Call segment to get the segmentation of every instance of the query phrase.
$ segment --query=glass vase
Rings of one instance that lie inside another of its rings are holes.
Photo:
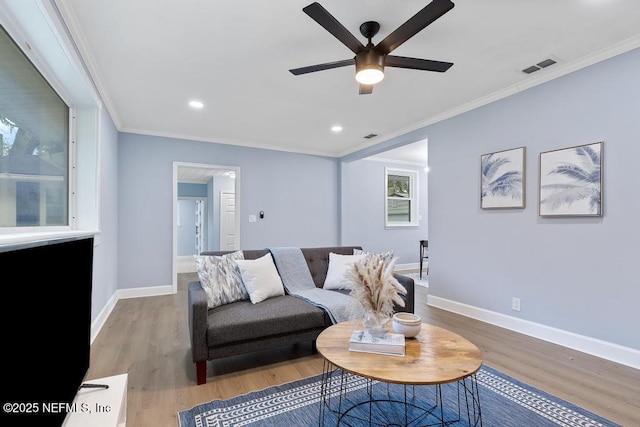
[[[390,320],[390,317],[378,312],[372,311],[367,311],[363,320],[363,325],[366,331],[375,337],[382,337],[387,332],[387,325]]]

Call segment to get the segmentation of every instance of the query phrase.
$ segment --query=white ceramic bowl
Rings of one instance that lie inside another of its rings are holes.
[[[421,318],[417,315],[412,313],[398,312],[393,315],[392,322],[392,326],[395,333],[399,333],[403,335],[408,338],[414,337],[420,333],[422,323]]]

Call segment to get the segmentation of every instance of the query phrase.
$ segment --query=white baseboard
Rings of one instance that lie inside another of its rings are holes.
[[[427,304],[431,306],[455,313],[504,328],[589,354],[640,370],[640,350],[630,348],[525,320],[431,295],[428,295]],[[100,331],[119,299],[173,294],[172,285],[162,286],[117,290],[93,322],[91,328],[91,339],[92,343]]]
[[[109,316],[113,310],[118,300],[116,291],[112,296],[105,305],[91,325],[91,334],[90,341],[92,345],[97,336],[104,325]]]
[[[124,299],[141,297],[156,296],[174,294],[173,289],[171,285],[167,285],[165,286],[160,286],[139,288],[123,289],[119,289],[116,293],[118,299]]]
[[[95,339],[113,310],[118,300],[123,299],[139,297],[155,296],[172,294],[173,290],[172,286],[168,285],[166,286],[162,286],[127,289],[121,289],[116,291],[105,305],[91,325],[91,336],[90,341],[93,345],[94,338]]]
[[[419,264],[417,263],[408,263],[404,264],[397,264],[394,266],[394,270],[414,270],[419,269]]]
[[[412,270],[419,271],[420,265],[419,263],[406,263],[404,264],[396,264],[394,270]],[[426,272],[427,265],[428,267],[428,263],[426,260],[423,264],[423,268]]]
[[[177,256],[177,273],[191,273],[196,271],[195,261],[193,255],[189,255],[187,256]]]
[[[628,366],[640,370],[640,350],[627,347],[570,332],[533,322],[494,312],[435,296],[429,294],[427,305],[455,313],[517,332],[589,354],[598,357]]]

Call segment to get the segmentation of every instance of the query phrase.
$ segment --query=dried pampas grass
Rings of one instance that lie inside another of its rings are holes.
[[[386,259],[377,254],[368,254],[353,265],[346,274],[352,283],[351,297],[352,295],[351,319],[363,318],[364,313],[371,311],[390,317],[394,314],[394,303],[404,308],[405,304],[401,295],[406,295],[407,291],[393,275],[393,271],[396,259]]]

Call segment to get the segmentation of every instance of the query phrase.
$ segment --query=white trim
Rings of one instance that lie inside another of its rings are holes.
[[[536,338],[540,339],[634,368],[640,370],[640,350],[627,347],[567,331],[544,325],[461,303],[436,296],[429,295],[427,305],[438,308],[501,327]]]
[[[173,207],[172,210],[172,266],[171,270],[172,274],[172,289],[174,293],[177,293],[177,263],[178,229],[178,196],[177,198],[178,190],[178,169],[181,163],[173,161],[172,195],[172,203]]]
[[[120,289],[116,291],[93,321],[91,327],[91,344],[92,344],[106,322],[119,300],[123,299],[143,297],[169,295],[174,293],[171,286],[158,286],[154,287],[148,287],[128,289]]]
[[[405,264],[396,264],[394,270],[403,271],[411,270],[415,270],[418,271],[419,269],[419,263],[407,263]]]
[[[166,285],[164,286],[144,287],[138,288],[118,289],[115,294],[118,300],[125,299],[143,297],[158,296],[175,294],[174,293],[171,285]]]
[[[92,344],[106,322],[115,307],[118,300],[116,291],[111,297],[104,306],[100,312],[93,321],[91,325],[91,336],[90,340],[91,344]]]
[[[545,69],[544,73],[536,73],[527,79],[497,91],[471,101],[465,104],[415,123],[408,126],[383,135],[380,135],[371,142],[365,142],[338,153],[335,157],[339,158],[391,140],[459,115],[518,93],[533,87],[547,82],[627,52],[640,47],[640,36],[634,36],[628,39],[606,48],[570,62],[556,64],[552,69]]]
[[[4,2],[0,8],[0,22],[25,55],[48,83],[69,108],[69,164],[68,215],[69,225],[64,227],[30,227],[17,230],[13,227],[0,229],[0,233],[17,234],[6,239],[8,243],[24,241],[24,236],[31,234],[26,240],[40,240],[58,237],[61,230],[69,231],[62,237],[73,236],[79,228],[81,234],[96,234],[99,227],[100,190],[98,153],[100,141],[100,116],[101,102],[88,73],[54,1],[36,0]],[[5,238],[0,236],[0,244],[4,243]]]
[[[240,183],[241,171],[239,166],[232,166],[174,161],[173,166],[172,193],[173,214],[172,223],[173,232],[172,237],[172,285],[173,293],[177,293],[177,285],[178,263],[177,247],[178,233],[177,229],[178,207],[178,168],[183,167],[217,169],[233,170],[235,173],[235,185],[234,190],[236,194],[236,233],[239,243],[240,241]]]
[[[186,273],[192,273],[197,271],[195,265],[194,255],[188,255],[184,256],[177,256],[177,274]]]
[[[385,166],[384,197],[384,216],[386,229],[392,229],[410,227],[415,227],[419,226],[420,209],[419,206],[419,172],[414,169],[407,169]],[[395,222],[389,221],[389,200],[409,201],[410,205],[410,221],[404,222]],[[390,175],[404,176],[409,178],[409,194],[407,198],[390,197],[388,194],[388,184]]]
[[[96,236],[101,233],[97,230],[83,230],[79,231],[65,230],[50,231],[50,232],[39,230],[32,232],[26,232],[10,234],[0,234],[0,246],[5,245],[10,245],[20,243],[26,243],[46,241],[64,238],[70,238],[90,236]]]

